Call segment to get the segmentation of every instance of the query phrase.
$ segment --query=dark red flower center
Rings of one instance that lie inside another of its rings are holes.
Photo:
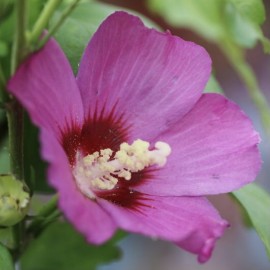
[[[102,112],[99,116],[95,115],[86,119],[82,127],[74,126],[66,128],[66,130],[62,131],[62,145],[67,155],[72,169],[76,164],[76,156],[79,151],[84,156],[100,151],[102,149],[106,149],[108,148],[116,152],[119,148],[120,144],[128,140],[128,133],[130,126],[128,126],[123,116],[115,117],[114,111],[106,116]],[[150,176],[150,174],[146,169],[137,173],[133,173],[130,181],[126,181],[122,178],[118,176],[118,182],[114,189],[110,190],[95,190],[96,195],[120,206],[131,208],[135,208],[137,207],[144,195],[133,190],[132,187],[143,181],[147,180]]]
[[[123,116],[119,117],[115,117],[113,110],[107,117],[103,111],[98,117],[95,113],[93,117],[88,117],[81,128],[74,125],[62,133],[62,145],[65,150],[69,160],[77,186],[81,193],[91,199],[99,197],[121,206],[131,208],[135,208],[140,205],[144,205],[145,196],[141,193],[134,190],[135,186],[153,177],[153,170],[152,165],[162,166],[166,163],[166,159],[170,152],[170,147],[165,143],[161,142],[157,142],[153,150],[149,150],[150,144],[137,138],[130,146],[127,142],[130,126],[128,126]]]

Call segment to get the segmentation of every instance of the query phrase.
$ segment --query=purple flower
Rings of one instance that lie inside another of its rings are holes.
[[[49,163],[48,178],[51,184],[59,193],[59,205],[66,217],[91,243],[100,244],[110,238],[117,228],[174,242],[181,247],[198,255],[198,261],[203,262],[209,259],[216,240],[221,236],[228,225],[204,196],[229,192],[253,181],[260,167],[261,162],[257,146],[259,138],[250,121],[236,105],[219,94],[202,94],[211,70],[211,60],[203,48],[193,43],[185,41],[168,33],[162,33],[146,28],[138,18],[123,12],[117,12],[106,19],[99,28],[85,50],[76,80],[63,52],[54,40],[50,40],[42,50],[34,54],[22,65],[9,84],[10,92],[15,95],[28,111],[34,123],[39,127],[43,158]]]

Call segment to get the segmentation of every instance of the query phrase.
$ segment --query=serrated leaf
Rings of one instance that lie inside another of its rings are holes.
[[[214,40],[222,38],[224,36],[223,29],[223,23],[222,18],[220,13],[223,8],[224,4],[222,0],[166,0],[168,1],[160,0],[148,0],[149,6],[153,11],[159,14],[165,18],[171,25],[176,26],[188,27],[197,32],[205,37],[210,40]]]
[[[260,187],[256,184],[252,183],[232,193],[235,197],[243,207],[247,213],[251,221],[253,226],[264,244],[269,258],[270,258],[270,194],[265,191]]]
[[[83,237],[68,224],[63,222],[56,222],[47,227],[37,240],[36,238],[23,255],[21,261],[21,270],[54,270],[65,269],[88,270],[94,270],[99,264],[111,262],[112,260],[119,259],[121,254],[119,249],[114,246],[114,240],[110,241],[105,244],[100,246],[96,246],[88,244]]]
[[[234,41],[237,44],[243,47],[250,48],[254,47],[257,41],[259,40],[262,33],[258,25],[254,23],[242,14],[233,3],[228,3],[226,7],[225,13],[226,15],[224,18],[226,19],[225,24],[226,22],[226,27],[229,34],[230,39]]]
[[[7,248],[5,247],[0,243],[0,269],[7,270],[13,270],[15,269],[13,263],[12,258]]]
[[[219,43],[225,40],[231,43],[234,43],[243,47],[248,48],[254,47],[257,41],[261,41],[266,49],[268,49],[268,43],[266,39],[263,35],[260,26],[264,19],[264,7],[261,0],[210,0],[148,0],[149,5],[152,10],[162,16],[171,24],[178,27],[186,27],[191,29],[211,41]]]
[[[115,6],[90,1],[79,4],[66,20],[65,22],[57,32],[55,35],[56,40],[58,41],[68,58],[75,74],[77,73],[79,63],[83,52],[90,39],[101,23],[105,18],[114,12],[118,10],[123,10],[123,8]],[[61,14],[61,10],[55,13],[55,16],[51,19],[50,25],[53,25],[59,18]],[[143,18],[144,22],[149,26],[158,28],[154,23],[147,19]]]
[[[236,7],[239,11],[240,13],[246,17],[251,21],[256,24],[260,25],[264,22],[265,18],[265,10],[264,5],[262,0],[230,0]]]

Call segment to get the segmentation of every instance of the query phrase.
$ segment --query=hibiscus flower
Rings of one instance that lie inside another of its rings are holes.
[[[205,196],[229,192],[254,180],[261,164],[257,146],[259,138],[250,121],[236,104],[217,94],[202,94],[211,72],[211,59],[202,47],[172,35],[168,32],[162,33],[145,27],[139,18],[123,12],[116,12],[105,20],[94,35],[84,52],[76,79],[64,54],[56,42],[52,39],[39,51],[30,56],[21,66],[9,83],[10,92],[21,102],[28,112],[32,120],[40,129],[41,155],[48,163],[48,180],[59,194],[59,206],[65,216],[91,243],[100,244],[109,239],[118,228],[128,231],[170,241],[191,252],[197,254],[200,262],[208,261],[216,241],[228,226],[228,222],[223,220]]]

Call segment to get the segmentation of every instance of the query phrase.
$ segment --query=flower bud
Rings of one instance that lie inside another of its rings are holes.
[[[28,209],[30,198],[29,193],[25,189],[23,183],[17,180],[11,175],[0,175],[0,226],[12,226],[22,220],[26,214]]]

